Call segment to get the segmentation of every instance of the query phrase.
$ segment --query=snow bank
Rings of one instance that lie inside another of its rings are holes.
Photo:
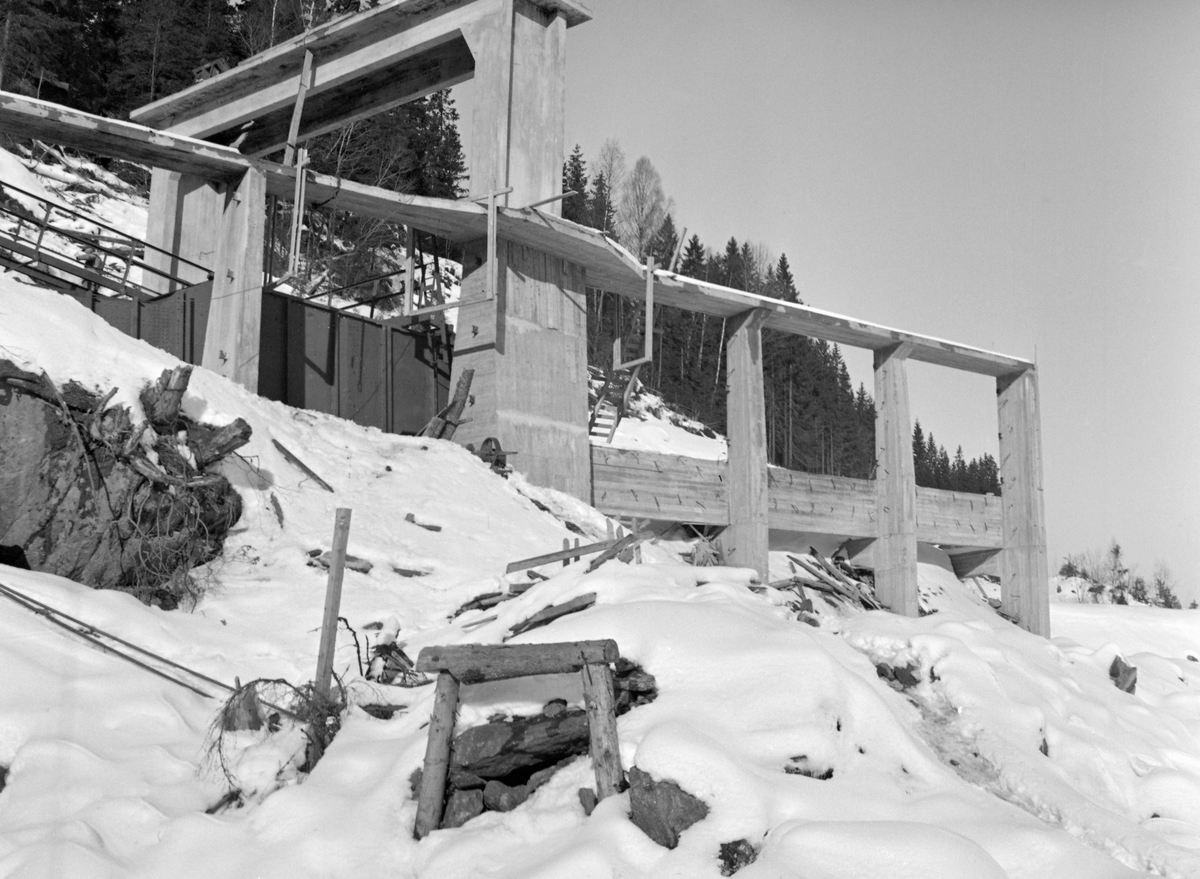
[[[341,611],[363,641],[376,637],[366,625],[395,619],[410,654],[429,644],[501,642],[512,625],[548,605],[594,591],[596,606],[514,639],[523,642],[610,638],[658,680],[659,698],[619,719],[622,763],[671,780],[705,801],[711,811],[668,852],[630,823],[628,795],[609,798],[586,817],[576,792],[594,783],[588,761],[576,759],[512,813],[486,813],[460,829],[436,831],[418,844],[410,838],[416,806],[408,780],[423,758],[433,688],[399,689],[362,682],[350,634],[339,636],[336,665],[358,702],[383,701],[406,706],[387,721],[353,707],[323,760],[302,784],[286,773],[287,748],[276,749],[279,789],[243,809],[205,815],[224,790],[224,779],[205,761],[205,738],[218,704],[103,653],[6,601],[0,605],[0,763],[11,768],[0,801],[0,874],[8,876],[151,877],[689,877],[718,876],[720,844],[744,838],[761,852],[745,877],[991,877],[1113,879],[1143,875],[1200,877],[1200,664],[1200,614],[1055,603],[1053,642],[1031,636],[997,617],[977,594],[934,563],[919,566],[923,603],[932,613],[919,619],[824,609],[817,628],[798,621],[776,591],[752,592],[747,570],[686,567],[662,547],[647,547],[645,565],[608,564],[588,575],[588,561],[542,569],[551,578],[491,610],[447,618],[463,601],[528,577],[503,573],[508,561],[558,549],[574,524],[590,539],[603,537],[603,517],[576,501],[499,476],[452,443],[399,437],[267,401],[199,368],[183,404],[188,414],[215,423],[246,417],[255,436],[225,470],[246,503],[222,560],[199,572],[208,589],[194,613],[165,612],[52,577],[0,567],[0,581],[216,679],[279,677],[303,684],[314,672],[326,577],[307,565],[308,550],[328,548],[335,508],[353,508],[349,552],[374,564],[370,573],[346,572]],[[0,280],[0,356],[102,389],[120,387],[118,399],[136,407],[136,392],[175,360],[120,334],[69,299],[2,276]],[[578,704],[583,696],[573,675],[464,687],[459,725],[479,724],[494,712],[531,713],[555,695]],[[1107,665],[1118,652],[1140,670],[1137,694],[1122,693],[1108,680]],[[900,693],[876,674],[877,663],[915,668],[920,684]],[[336,490],[326,493],[284,459],[272,439],[292,450]],[[261,751],[263,779],[276,771]]]

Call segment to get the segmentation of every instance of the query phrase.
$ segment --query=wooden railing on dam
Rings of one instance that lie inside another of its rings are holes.
[[[722,526],[730,524],[726,462],[649,452],[592,446],[593,506],[608,515]],[[875,481],[813,474],[770,466],[768,470],[768,524],[771,529],[841,535],[847,537],[874,538],[879,534]],[[916,491],[916,540],[948,547],[999,551],[1003,546],[1001,501],[998,497],[918,487]]]

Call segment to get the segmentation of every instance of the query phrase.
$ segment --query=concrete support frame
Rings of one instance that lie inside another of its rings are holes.
[[[919,616],[919,599],[917,575],[916,493],[906,361],[912,345],[902,344],[874,351],[874,378],[876,413],[876,489],[878,538],[873,548],[875,564],[875,588],[877,598],[894,612],[913,617]]]
[[[722,548],[725,564],[754,568],[764,583],[769,578],[768,471],[762,361],[762,328],[769,313],[764,309],[754,309],[733,318],[727,346],[727,413],[729,526],[722,535]]]
[[[262,303],[263,241],[265,221],[266,182],[263,173],[250,169],[237,181],[223,186],[222,208],[213,263],[214,281],[202,365],[229,378],[255,393],[258,388],[260,334]]]
[[[1049,579],[1043,494],[1039,400],[1036,370],[1031,367],[1017,374],[997,378],[997,394],[1002,514],[1004,544],[1000,556],[1002,608],[1031,633],[1050,637],[1049,606]]]

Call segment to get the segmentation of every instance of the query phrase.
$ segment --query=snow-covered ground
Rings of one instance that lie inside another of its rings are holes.
[[[547,605],[595,591],[597,605],[513,639],[516,643],[608,638],[658,679],[659,697],[619,718],[622,763],[676,782],[709,805],[709,816],[684,832],[676,850],[661,849],[630,822],[628,794],[609,798],[585,816],[576,791],[594,785],[589,761],[578,758],[511,813],[488,812],[459,828],[412,840],[416,806],[408,780],[423,758],[433,687],[402,689],[363,682],[348,633],[339,638],[336,665],[357,702],[392,702],[406,707],[386,721],[353,706],[325,756],[307,778],[294,771],[297,738],[288,729],[238,750],[231,770],[257,793],[244,808],[206,815],[228,786],[206,755],[206,739],[219,704],[97,650],[11,602],[0,600],[0,765],[9,768],[0,798],[0,876],[23,877],[611,877],[717,877],[720,844],[746,838],[761,853],[736,875],[749,879],[927,879],[931,877],[1106,879],[1144,875],[1199,877],[1200,868],[1200,613],[1054,602],[1051,642],[1029,635],[994,615],[975,587],[961,584],[929,553],[919,581],[931,614],[917,620],[834,608],[817,599],[819,626],[798,620],[784,593],[752,586],[749,570],[690,567],[662,545],[646,545],[642,564],[545,566],[546,579],[497,608],[446,619],[462,602],[528,578],[503,572],[511,560],[556,550],[566,537],[604,538],[604,517],[577,501],[497,475],[453,443],[400,437],[264,400],[200,368],[183,402],[189,416],[218,424],[243,416],[255,431],[249,445],[223,467],[246,506],[220,560],[199,573],[207,592],[192,612],[167,612],[50,576],[0,566],[1,583],[220,681],[283,678],[299,685],[313,678],[327,577],[307,564],[309,549],[328,548],[337,507],[353,509],[349,553],[374,563],[370,573],[346,572],[341,611],[363,640],[397,627],[410,655],[429,644],[498,643],[511,626]],[[137,410],[137,390],[176,362],[167,354],[125,336],[69,299],[0,273],[0,358],[105,391]],[[464,687],[459,726],[477,724],[495,712],[534,713],[555,694],[581,703],[578,680],[566,677]],[[1136,695],[1113,687],[1107,671],[1117,653],[1139,670]],[[913,667],[920,684],[898,692],[877,674],[877,664]],[[283,459],[270,440],[289,447],[336,490],[329,494]]]

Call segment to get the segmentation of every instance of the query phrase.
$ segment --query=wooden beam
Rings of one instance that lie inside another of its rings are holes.
[[[754,309],[736,317],[731,325],[727,345],[727,402],[729,526],[721,537],[726,564],[754,568],[765,583],[768,577],[768,478],[762,362],[761,330],[767,316],[766,311]]]
[[[620,793],[624,785],[624,775],[620,754],[616,720],[612,673],[607,663],[588,663],[582,668],[581,673],[589,731],[589,748],[597,785],[597,799],[602,799]]]
[[[619,657],[619,648],[614,640],[596,640],[590,641],[511,645],[483,645],[475,644],[425,647],[421,650],[416,665],[418,672],[449,672],[462,683],[471,684],[530,675],[576,673],[589,663],[615,663]]]
[[[1043,494],[1039,400],[1036,369],[1031,367],[1016,377],[997,379],[997,396],[1004,541],[1000,558],[1002,609],[1017,619],[1022,627],[1035,634],[1050,638],[1049,601],[1049,579]]]
[[[961,579],[988,574],[999,576],[998,558],[999,549],[964,549],[948,548],[947,551],[956,577]]]
[[[214,265],[213,294],[209,312],[202,365],[235,381],[256,394],[258,382],[262,291],[263,240],[265,224],[265,178],[257,170],[248,170],[236,184],[226,186],[220,231]]]
[[[876,597],[894,612],[907,616],[918,617],[916,510],[916,492],[905,358],[911,350],[911,344],[903,343],[875,353],[874,363],[876,418],[876,463],[877,540],[874,547]]]
[[[459,683],[451,673],[443,671],[438,675],[423,767],[414,832],[414,837],[419,840],[438,828],[442,818],[444,797],[459,694]]]

